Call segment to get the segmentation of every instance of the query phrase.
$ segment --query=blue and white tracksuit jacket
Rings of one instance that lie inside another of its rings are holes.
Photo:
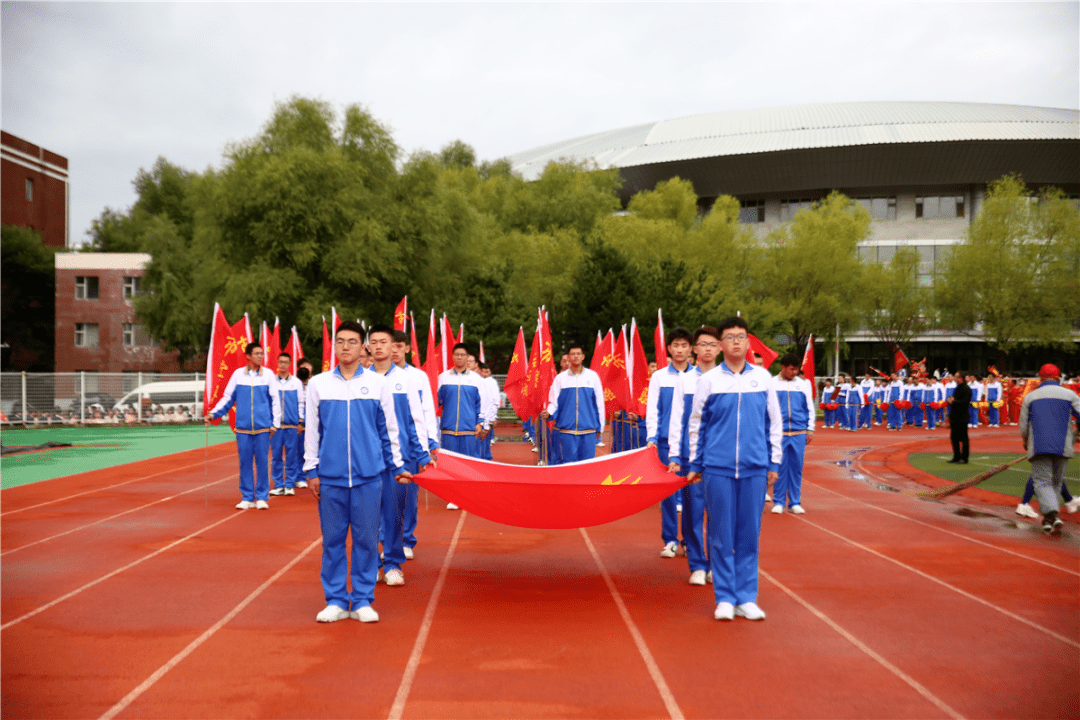
[[[988,409],[988,419],[991,426],[998,426],[1000,422],[1000,409],[993,406],[994,403],[1002,399],[1002,383],[995,381],[986,384],[986,399],[990,406]]]
[[[438,375],[438,402],[442,409],[440,443],[448,450],[478,458],[482,457],[479,442],[475,437],[476,425],[482,425],[486,430],[488,423],[483,418],[484,414],[483,399],[485,392],[482,386],[482,379],[477,373],[466,370],[459,373],[456,369],[450,369]]]
[[[713,572],[714,595],[717,603],[728,602],[736,605],[757,600],[758,544],[762,511],[767,487],[767,472],[779,470],[782,457],[783,424],[778,398],[768,370],[748,364],[737,375],[722,363],[698,379],[689,424],[689,469],[702,474],[709,518],[708,529],[709,562]]]
[[[903,411],[896,407],[896,402],[903,398],[903,390],[904,386],[902,382],[898,380],[888,384],[886,398],[889,403],[889,407],[886,414],[888,427],[898,429],[903,425]]]
[[[869,404],[864,404],[859,411],[859,418],[858,427],[866,426],[869,429],[872,423],[873,407],[873,393],[875,389],[874,381],[865,379],[858,383],[863,397],[869,400]]]
[[[1067,458],[1074,457],[1075,431],[1069,416],[1080,424],[1080,397],[1070,389],[1062,387],[1058,381],[1044,380],[1040,386],[1026,395],[1021,406],[1019,425],[1021,437],[1027,438],[1027,455],[1029,459],[1040,454],[1058,455]]]
[[[969,425],[973,427],[977,427],[980,421],[978,408],[976,407],[976,403],[982,401],[984,392],[982,384],[976,382],[969,385],[972,392],[971,403],[969,407]]]
[[[648,391],[646,410],[646,427],[647,441],[655,444],[659,460],[666,466],[671,460],[678,460],[678,445],[674,453],[670,452],[669,435],[675,396],[681,394],[681,379],[683,375],[674,365],[669,363],[665,368],[659,369],[651,375]],[[661,534],[663,543],[678,542],[679,537],[678,518],[678,505],[682,502],[683,490],[681,489],[661,501],[661,513],[662,521]],[[692,366],[688,366],[688,373]]]
[[[560,462],[567,463],[595,457],[597,435],[602,434],[605,423],[604,391],[598,374],[587,367],[582,367],[581,372],[575,375],[568,369],[558,374],[552,384],[546,409],[559,432]]]
[[[679,374],[678,383],[673,389],[669,420],[667,444],[669,449],[669,461],[678,461],[680,468],[678,475],[684,477],[688,474],[689,436],[689,420],[698,379],[703,375],[697,366],[690,366],[686,372]],[[705,504],[705,483],[695,483],[685,487],[680,491],[683,508],[681,519],[682,534],[690,572],[709,569],[704,533]]]
[[[496,421],[500,402],[500,389],[497,380],[493,377],[481,378],[482,398],[481,396],[482,414],[486,427],[493,427]],[[482,459],[492,460],[491,445],[494,439],[494,433],[490,433],[487,437],[479,440]]]
[[[221,418],[235,405],[235,422],[239,464],[239,487],[243,501],[267,501],[269,496],[269,476],[267,470],[267,462],[270,446],[270,429],[281,427],[281,409],[279,394],[271,390],[275,375],[268,368],[261,368],[257,371],[249,371],[245,367],[236,370],[230,378],[222,398],[210,413],[212,418]]]
[[[831,402],[833,397],[836,393],[835,387],[826,386],[822,388],[821,395],[821,404],[826,405]],[[832,426],[835,421],[835,411],[824,408],[824,426],[828,428]]]
[[[306,388],[305,469],[309,477],[319,477],[321,485],[319,511],[323,542],[321,578],[327,603],[348,610],[370,605],[373,600],[379,561],[378,545],[383,495],[388,479],[400,474],[404,468],[399,429],[391,386],[382,375],[358,366],[352,378],[345,380],[339,366],[313,377]],[[346,559],[346,538],[352,534],[352,561]],[[347,590],[347,577],[351,577],[352,591]]]
[[[275,374],[271,384],[272,391],[278,396],[282,413],[280,430],[271,438],[271,475],[276,487],[294,488],[301,474],[303,449],[299,443],[299,428],[303,424],[305,412],[303,383],[296,377],[291,375],[283,379]]]
[[[796,377],[789,382],[779,375],[773,378],[773,387],[777,395],[783,424],[782,459],[777,480],[773,489],[773,502],[783,507],[801,504],[801,484],[806,442],[814,431],[815,421],[813,406],[812,389],[808,380]]]

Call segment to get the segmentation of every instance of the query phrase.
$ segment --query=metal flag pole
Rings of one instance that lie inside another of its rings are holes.
[[[209,424],[204,423],[206,438],[204,449],[204,506],[207,513],[208,511],[208,455],[209,433]]]

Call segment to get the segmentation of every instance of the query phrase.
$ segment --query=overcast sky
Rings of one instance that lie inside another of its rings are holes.
[[[91,221],[107,206],[126,210],[135,200],[131,180],[159,156],[192,170],[221,166],[225,144],[254,136],[270,116],[275,103],[296,94],[321,98],[337,106],[358,102],[389,127],[404,151],[436,150],[456,138],[471,144],[481,159],[493,159],[576,136],[653,121],[726,110],[865,100],[932,100],[1004,103],[1077,109],[1080,102],[1080,3],[704,3],[684,4],[46,3],[2,2],[2,128],[70,159],[72,242],[82,242]]]

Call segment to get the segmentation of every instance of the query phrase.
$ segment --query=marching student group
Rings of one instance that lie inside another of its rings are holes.
[[[407,362],[408,335],[383,324],[367,328],[348,320],[337,327],[333,343],[337,364],[331,371],[313,374],[311,363],[302,359],[294,377],[288,353],[279,355],[277,373],[262,367],[263,349],[255,342],[246,347],[247,365],[233,372],[220,402],[205,416],[208,423],[234,409],[240,468],[241,509],[269,509],[269,496],[293,496],[297,488],[307,488],[317,497],[323,542],[321,576],[326,606],[315,619],[326,623],[351,618],[367,623],[380,619],[372,606],[376,584],[404,585],[403,567],[416,548],[417,487],[412,477],[437,464],[439,448],[489,461],[500,388],[484,364],[477,363],[463,342],[452,347],[453,367],[440,374],[434,398],[427,374]],[[800,496],[804,453],[814,434],[816,414],[811,383],[801,376],[797,356],[783,355],[778,376],[748,361],[749,331],[745,319],[731,316],[714,327],[672,329],[667,342],[669,364],[651,374],[645,422],[646,444],[670,471],[686,478],[687,485],[661,503],[661,557],[687,556],[690,585],[713,585],[716,620],[763,620],[766,614],[757,604],[758,544],[765,502],[772,501],[771,513],[805,513]],[[553,422],[551,462],[568,463],[593,458],[605,425],[604,390],[598,374],[584,366],[584,345],[571,344],[564,368],[554,379],[542,418]],[[826,427],[869,428],[872,416],[898,430],[906,420],[902,410],[919,410],[910,419],[933,427],[951,388],[932,382],[906,383],[895,376],[886,385],[868,376],[861,386],[850,380],[836,388],[828,380],[822,396]],[[1064,466],[1053,465],[1037,493],[1044,509],[1060,491]],[[1020,423],[1027,448],[1028,397]],[[266,456],[271,455],[274,489],[270,489]],[[1068,423],[1067,456],[1072,456],[1072,426]],[[1076,399],[1072,414],[1080,419],[1080,399]],[[985,396],[991,405],[998,400],[987,387]],[[346,540],[351,534],[353,548],[349,559]]]

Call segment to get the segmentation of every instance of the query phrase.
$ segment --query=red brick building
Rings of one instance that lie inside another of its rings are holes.
[[[0,130],[0,222],[6,225],[26,226],[42,234],[45,245],[67,248],[70,244],[69,231],[70,188],[68,178],[68,162],[66,158]]]
[[[180,371],[177,351],[164,352],[144,328],[136,316],[134,298],[142,292],[142,275],[152,256],[140,253],[57,253],[56,259],[55,332],[55,372],[89,371],[97,373],[146,372],[176,373]]]

